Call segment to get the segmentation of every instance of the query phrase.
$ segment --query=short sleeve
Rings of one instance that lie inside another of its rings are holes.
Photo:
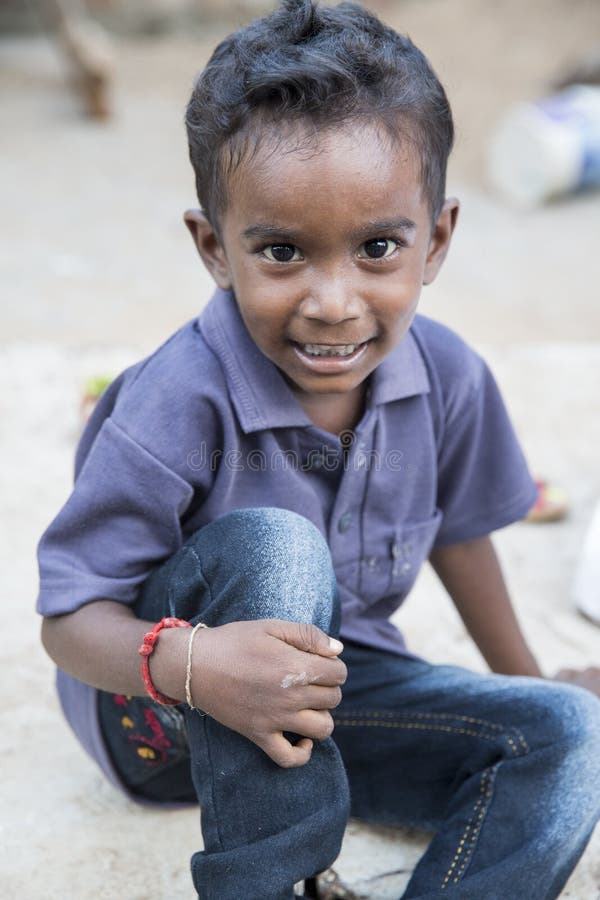
[[[193,488],[130,437],[110,419],[106,419],[98,432],[75,482],[73,491],[63,508],[42,536],[38,548],[40,587],[37,608],[42,615],[55,615],[70,612],[93,600],[108,599],[130,603],[134,602],[140,585],[156,565],[174,553],[182,544],[180,521],[193,496]]]
[[[475,356],[475,379],[463,402],[454,408],[446,424],[438,458],[438,506],[444,516],[435,544],[439,546],[471,540],[503,527],[524,517],[535,501],[536,489],[495,380],[484,361]]]

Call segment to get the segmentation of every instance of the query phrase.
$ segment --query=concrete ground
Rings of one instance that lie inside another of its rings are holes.
[[[54,696],[51,664],[40,649],[34,603],[36,591],[35,545],[69,491],[73,451],[79,428],[78,404],[83,380],[96,372],[114,373],[149,350],[201,307],[211,289],[181,222],[181,211],[195,202],[181,121],[192,79],[222,29],[203,35],[118,43],[114,118],[103,126],[80,119],[75,98],[65,89],[60,59],[46,39],[0,39],[0,86],[3,116],[0,160],[3,191],[0,327],[0,368],[4,389],[0,395],[0,496],[3,530],[0,546],[0,589],[3,599],[2,654],[0,863],[4,896],[69,900],[181,900],[192,897],[187,860],[200,843],[197,811],[163,812],[140,810],[107,785],[67,731]],[[474,0],[387,3],[386,17],[421,44],[446,82],[456,113],[459,137],[450,175],[450,190],[462,198],[461,222],[440,281],[423,293],[422,311],[444,320],[474,344],[492,364],[534,470],[560,481],[571,495],[570,518],[554,526],[515,525],[496,539],[524,630],[548,675],[561,667],[599,663],[600,631],[576,614],[570,589],[583,535],[600,492],[598,388],[600,384],[600,306],[596,301],[600,272],[600,194],[591,194],[523,215],[488,192],[483,171],[488,131],[508,102],[543,93],[562,66],[590,47],[600,27],[600,7],[591,1],[533,0],[526,8],[515,0],[491,6]],[[426,841],[423,835],[362,827],[352,822],[337,867],[361,895],[376,900],[398,897]],[[413,649],[436,662],[454,662],[484,671],[483,663],[431,572],[426,570],[398,619]],[[595,836],[561,897],[576,900],[600,899],[600,835]]]

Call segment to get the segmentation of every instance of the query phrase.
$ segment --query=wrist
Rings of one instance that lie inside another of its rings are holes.
[[[524,676],[541,678],[545,677],[533,655],[529,653],[525,653],[500,661],[496,660],[495,663],[490,666],[495,673],[516,676]]]
[[[185,702],[185,678],[188,644],[190,632],[189,628],[176,627],[162,630],[150,659],[150,671],[153,683],[157,690],[162,694],[179,702]]]

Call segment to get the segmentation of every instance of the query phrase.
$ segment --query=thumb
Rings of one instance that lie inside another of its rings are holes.
[[[330,637],[317,626],[309,623],[290,622],[282,620],[272,620],[270,632],[272,635],[302,651],[327,657],[336,657],[343,649],[343,644],[335,638]]]

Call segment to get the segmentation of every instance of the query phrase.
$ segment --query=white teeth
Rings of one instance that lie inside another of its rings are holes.
[[[330,357],[335,356],[347,356],[351,354],[360,346],[359,344],[339,345],[302,344],[301,346],[304,352],[310,355],[319,356],[326,356]]]

